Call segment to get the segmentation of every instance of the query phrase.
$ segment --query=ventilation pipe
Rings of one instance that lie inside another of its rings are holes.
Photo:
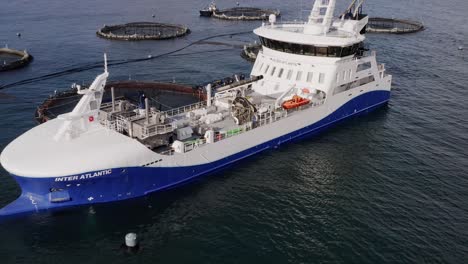
[[[211,84],[209,84],[206,86],[207,96],[207,107],[210,107],[211,105],[212,98],[211,91],[212,93],[211,89],[212,90]]]
[[[149,99],[147,98],[145,98],[145,114],[146,124],[149,124]]]
[[[111,91],[112,103],[112,112],[113,112],[117,111],[115,109],[115,94],[114,87],[111,87]]]

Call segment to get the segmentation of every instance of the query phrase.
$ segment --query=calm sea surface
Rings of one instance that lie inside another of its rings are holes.
[[[372,16],[407,18],[424,21],[428,30],[412,35],[368,35],[367,42],[394,77],[393,96],[388,106],[364,117],[356,118],[336,127],[319,137],[288,145],[240,163],[226,171],[183,187],[131,201],[77,208],[58,213],[42,213],[0,222],[0,263],[176,263],[466,263],[468,259],[468,120],[468,2],[464,0],[393,0],[368,1],[365,11]],[[3,0],[0,9],[0,47],[7,43],[11,48],[26,49],[36,57],[29,67],[17,71],[0,74],[0,83],[5,84],[101,61],[104,51],[114,60],[142,58],[171,51],[204,37],[253,30],[260,22],[233,22],[198,18],[198,10],[210,1],[199,0],[75,1],[52,0]],[[253,33],[209,40],[234,45],[195,45],[172,56],[144,62],[110,67],[111,80],[159,80],[195,84],[241,72],[249,72],[252,65],[240,58],[238,45],[255,40]],[[0,92],[0,150],[22,133],[34,126],[33,113],[38,103],[55,90],[67,89],[73,82],[90,82],[102,69],[87,71],[5,89]],[[95,31],[104,24],[151,20],[187,24],[193,33],[178,40],[139,42],[119,42],[96,38]],[[309,0],[244,0],[243,5],[281,8],[284,20],[306,17],[308,13],[299,11],[311,7]],[[0,206],[6,205],[20,194],[19,188],[4,170],[0,168]],[[125,234],[131,231],[139,233],[143,247],[139,254],[130,255],[118,250]],[[232,7],[235,1],[217,1],[220,7]],[[343,10],[348,1],[339,1],[338,9]]]

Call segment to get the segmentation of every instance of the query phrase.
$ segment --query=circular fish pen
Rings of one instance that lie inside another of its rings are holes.
[[[181,84],[156,82],[128,81],[122,81],[118,82],[110,82],[105,87],[105,92],[103,96],[103,102],[111,102],[111,87],[114,87],[114,91],[116,99],[125,99],[134,102],[138,102],[140,93],[144,93],[154,107],[156,107],[160,110],[166,110],[183,105],[189,104],[206,99],[206,93],[199,87],[193,87]],[[52,94],[37,107],[35,113],[35,118],[38,123],[43,123],[54,118],[63,113],[70,112],[81,98],[82,95],[77,93],[77,88],[75,87],[68,90]]]
[[[33,57],[26,51],[22,51],[6,48],[0,48],[0,72],[5,71],[7,71],[17,69],[23,67],[27,65],[32,61]]]
[[[369,18],[369,20],[366,31],[369,33],[383,33],[402,34],[413,33],[418,32],[424,30],[424,25],[419,22],[408,20],[398,19],[384,18],[376,17],[374,18]]]
[[[215,10],[212,15],[214,17],[219,19],[234,20],[267,20],[272,13],[278,17],[280,16],[280,10],[265,9],[250,7],[235,7],[231,8],[222,10]]]
[[[137,41],[135,40],[156,40],[171,39],[184,36],[190,32],[189,28],[183,25],[162,23],[144,22],[137,22],[133,23],[130,23],[118,25],[112,25],[108,26],[106,25],[95,33],[102,38],[117,40]]]

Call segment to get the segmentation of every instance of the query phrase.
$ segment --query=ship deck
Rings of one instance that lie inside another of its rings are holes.
[[[283,102],[294,95],[303,92],[295,87],[291,87],[288,91],[265,95],[257,92],[247,82],[240,85],[234,85],[218,88],[213,97],[209,97],[207,100],[161,112],[150,106],[147,100],[145,109],[139,109],[134,103],[127,101],[120,101],[101,105],[100,123],[108,128],[138,140],[148,148],[159,154],[170,155],[187,152],[208,143],[213,143],[251,130],[271,123],[288,116],[296,111],[322,104],[326,96],[320,92],[301,95],[308,97],[310,103],[293,109],[284,109],[279,102]],[[179,145],[179,151],[175,150],[174,144]],[[207,135],[211,133],[211,139]]]

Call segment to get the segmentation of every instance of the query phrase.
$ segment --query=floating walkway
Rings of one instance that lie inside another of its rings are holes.
[[[366,31],[369,33],[382,33],[401,34],[405,34],[418,32],[424,30],[424,25],[419,22],[408,20],[376,17],[374,18],[369,18],[369,20]]]
[[[250,7],[235,7],[231,8],[222,10],[217,10],[213,11],[212,17],[220,19],[231,20],[267,20],[271,14],[273,14],[278,17],[280,16],[280,10],[265,9]]]
[[[0,48],[0,72],[12,70],[24,67],[26,66],[32,61],[33,57],[26,51],[22,51],[6,48]]]
[[[103,25],[105,26],[96,32],[99,37],[116,40],[125,40],[129,41],[146,40],[158,40],[171,39],[183,36],[190,33],[189,28],[183,25],[173,24],[160,23],[146,22],[137,22],[133,23],[130,23],[118,25],[110,25],[112,26]]]

